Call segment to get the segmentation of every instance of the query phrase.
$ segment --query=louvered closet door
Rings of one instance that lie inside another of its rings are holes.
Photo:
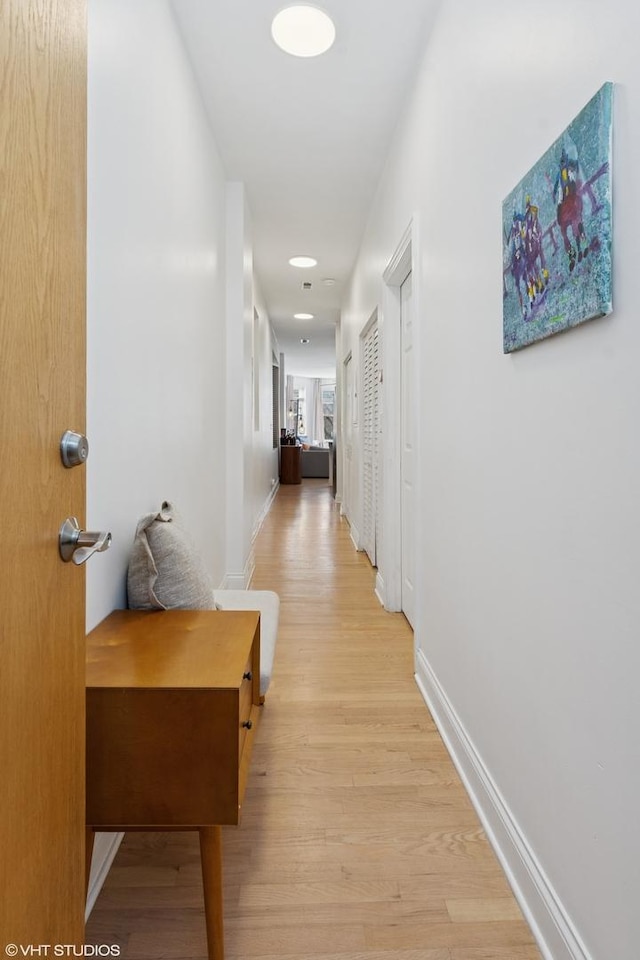
[[[363,520],[362,545],[375,567],[376,563],[377,496],[378,490],[377,449],[379,405],[379,336],[377,320],[364,337],[363,344]]]

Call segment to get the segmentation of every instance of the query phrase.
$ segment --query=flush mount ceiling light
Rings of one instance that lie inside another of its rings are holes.
[[[323,54],[333,45],[336,33],[334,24],[330,17],[319,8],[306,4],[288,6],[275,16],[272,22],[271,33],[276,44],[284,51],[294,56],[306,58]]]
[[[296,256],[289,259],[289,264],[295,267],[302,268],[309,268],[313,267],[317,265],[317,261],[315,258],[307,256]]]
[[[313,315],[309,313],[297,313],[294,315],[294,319],[303,320],[310,320],[314,319],[314,315]]]

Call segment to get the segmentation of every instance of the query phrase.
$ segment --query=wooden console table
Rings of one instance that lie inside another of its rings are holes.
[[[179,610],[155,612],[125,610],[112,612],[87,638],[87,757],[86,770],[87,874],[90,866],[94,831],[167,830],[199,830],[209,960],[224,960],[223,923],[221,825],[238,824],[255,733],[259,718],[260,648],[258,611],[193,611]]]
[[[289,445],[283,444],[280,448],[280,484],[301,484],[301,445]]]

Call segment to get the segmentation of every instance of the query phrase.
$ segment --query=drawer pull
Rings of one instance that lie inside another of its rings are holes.
[[[247,729],[248,730],[252,729],[253,724],[251,720],[247,720],[242,722],[242,727]]]
[[[246,680],[251,681],[252,679],[252,671],[248,671],[243,674],[243,680]]]

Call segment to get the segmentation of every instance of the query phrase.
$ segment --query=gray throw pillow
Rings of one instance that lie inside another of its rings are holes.
[[[205,566],[191,540],[181,523],[173,505],[165,500],[159,513],[143,517],[138,523],[128,569],[127,585],[129,607],[133,609],[215,609],[212,585]]]

